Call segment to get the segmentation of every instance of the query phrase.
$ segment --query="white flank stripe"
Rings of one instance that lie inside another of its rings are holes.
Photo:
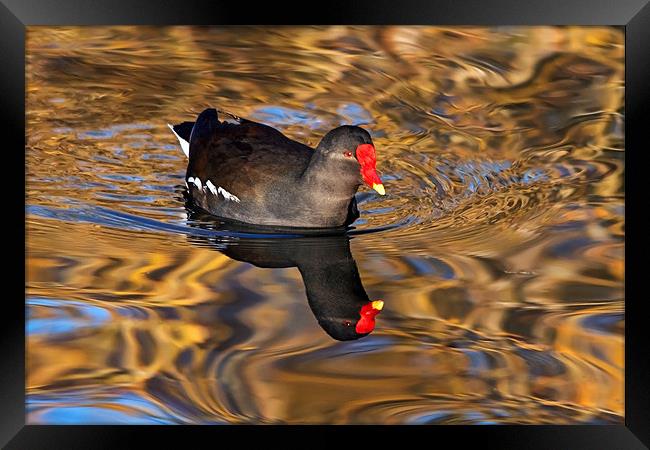
[[[185,140],[178,135],[173,128],[172,124],[167,124],[168,126],[174,134],[179,141],[182,150],[188,159],[189,157],[189,142]]]
[[[222,195],[228,200],[237,202],[238,203],[240,202],[239,198],[232,194],[227,191],[221,187],[218,187],[218,192]]]
[[[217,195],[218,193],[217,189],[216,188],[213,183],[209,180],[206,183],[206,185],[208,188],[212,193],[212,194]]]
[[[201,181],[198,177],[190,177],[187,179],[186,186],[188,183],[192,183],[199,189],[205,191],[205,188],[209,189],[212,194],[215,195],[221,194],[226,200],[232,201],[240,203],[240,199],[223,188],[221,187],[217,187],[210,181],[212,180],[207,180],[204,187]]]

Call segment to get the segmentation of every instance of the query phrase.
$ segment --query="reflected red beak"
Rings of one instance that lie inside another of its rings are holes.
[[[360,144],[356,150],[356,155],[361,167],[361,174],[364,182],[375,190],[381,195],[385,195],[385,192],[383,184],[376,171],[376,158],[375,147],[370,144]]]
[[[360,312],[361,318],[357,323],[355,329],[357,333],[361,334],[365,334],[369,333],[373,331],[375,326],[375,318],[383,308],[385,302],[378,300],[366,304],[361,308]]]

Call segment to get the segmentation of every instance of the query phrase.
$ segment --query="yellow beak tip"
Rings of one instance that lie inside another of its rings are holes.
[[[379,193],[381,195],[385,195],[385,190],[383,184],[373,184],[373,189]]]
[[[378,301],[373,301],[372,304],[373,309],[379,310],[380,311],[382,310],[384,306],[384,302],[381,300],[376,300]]]

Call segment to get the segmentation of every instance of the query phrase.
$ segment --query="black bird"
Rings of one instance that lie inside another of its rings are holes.
[[[185,178],[193,204],[213,215],[245,223],[272,226],[312,228],[332,228],[347,226],[360,216],[354,196],[359,186],[364,182],[384,196],[384,187],[377,173],[375,148],[368,132],[357,126],[341,126],[328,132],[315,149],[290,139],[272,127],[227,114],[233,121],[220,121],[216,110],[211,108],[203,111],[194,122],[184,122],[170,127],[178,139],[189,160]]]
[[[262,237],[260,233],[268,233],[269,229],[225,222],[218,222],[206,214],[187,208],[190,226],[224,232],[226,237],[222,235],[208,236],[202,235],[190,236],[191,240],[204,246],[206,244],[233,259],[249,263],[262,268],[280,268],[297,267],[301,274],[305,287],[308,303],[320,326],[333,338],[341,341],[358,339],[371,333],[375,327],[375,318],[385,305],[382,300],[370,301],[361,281],[357,267],[350,250],[349,238],[346,234],[316,235],[304,235],[300,237]],[[236,240],[226,238],[233,232],[238,236]],[[255,237],[247,237],[243,233],[254,234]]]

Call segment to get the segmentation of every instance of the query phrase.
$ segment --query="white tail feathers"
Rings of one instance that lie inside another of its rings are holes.
[[[171,124],[167,124],[178,140],[180,144],[182,150],[188,159],[189,157],[189,142],[180,137],[176,132]]]

